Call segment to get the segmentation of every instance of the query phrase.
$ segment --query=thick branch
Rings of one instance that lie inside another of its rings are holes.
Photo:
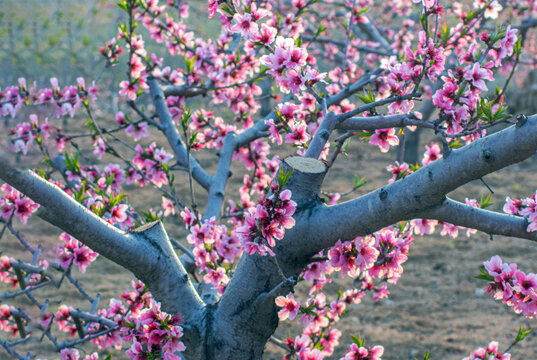
[[[170,85],[164,87],[163,92],[166,97],[171,96],[176,96],[188,98],[189,97],[194,97],[200,95],[204,95],[207,93],[207,89],[198,87],[194,87],[186,85],[176,86],[178,85]]]
[[[380,33],[371,20],[367,22],[358,21],[356,25],[352,27],[353,31],[357,34],[357,27],[364,33],[366,34],[369,39],[377,42],[385,49],[389,52],[393,54],[393,50],[388,42]]]
[[[132,262],[137,263],[141,261],[129,236],[92,213],[65,193],[57,186],[45,180],[31,171],[20,171],[13,168],[4,161],[0,161],[0,178],[41,205],[37,214],[43,219],[69,233],[96,251],[115,262],[125,267]]]
[[[381,115],[370,117],[357,117],[349,118],[337,124],[335,128],[343,130],[363,130],[372,131],[378,129],[383,129],[397,127],[414,126],[433,129],[436,127],[430,122],[419,120],[412,115],[414,114],[398,114],[394,115]]]
[[[460,149],[451,151],[450,155],[440,159],[422,168],[405,178],[353,200],[331,207],[321,206],[314,211],[304,229],[310,229],[311,237],[299,244],[295,244],[297,249],[308,249],[314,253],[331,246],[339,239],[348,239],[371,233],[396,222],[424,216],[427,211],[437,208],[444,200],[446,195],[460,186],[507,166],[521,161],[535,154],[537,147],[537,116],[533,115],[521,126],[512,126],[497,133],[478,140]],[[327,223],[332,224],[329,228],[323,225]]]
[[[421,93],[411,93],[403,95],[398,95],[383,99],[378,100],[372,103],[369,103],[362,106],[354,109],[345,113],[340,114],[336,115],[337,122],[343,122],[343,121],[361,113],[371,109],[377,107],[395,102],[399,102],[404,100],[408,100],[414,98],[419,98],[421,95]]]
[[[311,142],[305,155],[307,157],[318,158],[323,150],[325,145],[328,141],[331,134],[337,124],[336,116],[332,112],[328,112],[326,104],[326,99],[323,99],[323,108],[324,118],[322,122],[316,132]]]
[[[148,77],[148,82],[150,89],[152,99],[163,128],[163,131],[174,153],[179,164],[184,167],[188,166],[188,154],[186,149],[182,142],[166,104],[163,91],[158,84],[156,79],[152,77]],[[209,189],[211,178],[211,176],[205,171],[194,157],[190,156],[190,163],[193,178],[205,189]]]
[[[212,179],[208,197],[207,206],[204,216],[205,219],[209,219],[214,216],[217,220],[220,217],[225,193],[225,189],[230,172],[230,167],[233,154],[237,147],[236,135],[233,133],[228,133],[225,137],[219,161],[217,170]]]
[[[343,89],[338,93],[327,98],[327,106],[329,107],[338,103],[354,94],[363,88],[364,86],[373,81],[377,78],[379,74],[381,74],[383,70],[379,68],[371,73],[367,72],[358,80],[354,83],[347,87]]]
[[[30,171],[19,171],[8,165],[6,161],[0,161],[0,178],[41,205],[37,213],[39,217],[67,232],[95,251],[127,269],[146,284],[156,299],[161,302],[164,310],[173,313],[179,313],[185,318],[187,338],[197,342],[195,335],[197,331],[191,332],[189,326],[193,324],[201,324],[199,319],[203,313],[203,303],[195,291],[184,269],[171,246],[167,235],[160,222],[148,224],[134,230],[128,234],[114,227],[87,209],[68,195],[60,188]]]
[[[460,226],[476,229],[492,235],[501,235],[522,238],[534,241],[537,241],[537,232],[527,232],[528,221],[522,217],[518,217],[477,208],[450,199],[446,199],[442,204],[425,212],[422,217],[429,219],[434,219],[439,220]]]

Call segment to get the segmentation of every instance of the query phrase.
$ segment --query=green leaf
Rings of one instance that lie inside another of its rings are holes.
[[[457,140],[450,142],[449,145],[448,145],[450,149],[456,149],[461,147],[464,146],[462,142],[460,140]]]
[[[186,73],[191,73],[193,69],[194,64],[197,59],[197,55],[193,56],[195,57],[190,58],[186,57],[184,58],[186,65]]]
[[[284,172],[283,166],[282,168],[281,166],[277,176],[277,180],[279,188],[280,189],[282,189],[288,181],[293,171],[293,169],[291,169],[287,172]]]
[[[482,209],[484,209],[494,204],[491,200],[492,194],[490,193],[487,197],[481,196],[481,200],[480,207]]]
[[[44,170],[40,168],[37,168],[36,170],[41,177],[45,179],[47,179],[47,176]]]
[[[189,144],[192,145],[193,145],[195,141],[198,134],[198,132],[195,132],[191,135]]]
[[[354,175],[354,190],[355,190],[367,184],[367,182],[365,179],[365,177],[359,178],[359,176],[358,175]]]
[[[311,315],[316,317],[318,314],[311,309],[313,309],[313,305],[311,305],[306,308],[302,307],[299,308],[300,311],[306,314]]]
[[[487,281],[491,282],[495,279],[491,276],[489,275],[485,275],[481,274],[479,275],[475,275],[474,278]]]
[[[409,169],[414,172],[418,170],[421,166],[417,163],[415,164],[411,164],[409,165]]]
[[[373,132],[358,132],[354,134],[360,138],[365,141],[369,141],[370,137],[375,133]]]
[[[150,210],[146,211],[142,211],[142,213],[144,217],[144,222],[146,223],[159,220],[159,218],[157,214]]]
[[[515,344],[523,340],[528,334],[532,332],[532,329],[525,330],[524,327],[521,326],[518,331],[515,339],[514,344]]]
[[[119,2],[118,1],[117,6],[121,9],[127,11],[128,11],[128,6],[125,0],[123,0]]]
[[[220,9],[221,9],[225,12],[229,14],[231,16],[235,15],[234,14],[234,12],[230,9],[228,5],[224,4],[222,4],[221,6],[220,4]]]
[[[515,44],[514,49],[514,53],[517,57],[518,56],[522,53],[522,37],[518,37],[518,38]]]
[[[315,38],[319,37],[323,32],[327,30],[327,29],[321,22],[318,27],[314,37]]]
[[[366,340],[362,339],[359,335],[356,335],[350,334],[350,336],[354,344],[359,345],[357,346],[361,347],[364,345],[364,341]]]
[[[474,278],[483,280],[487,281],[492,282],[494,281],[494,277],[488,274],[488,273],[484,266],[480,266],[479,270],[481,274],[479,275],[474,276]]]

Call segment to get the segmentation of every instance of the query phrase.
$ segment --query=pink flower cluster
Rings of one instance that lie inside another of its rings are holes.
[[[382,356],[384,352],[384,348],[379,345],[375,345],[368,348],[353,343],[347,351],[344,357],[339,360],[381,360],[381,356]]]
[[[374,234],[375,238],[375,247],[378,251],[378,256],[372,267],[368,271],[369,276],[373,278],[384,278],[390,283],[395,284],[399,279],[403,272],[402,264],[408,259],[408,252],[413,240],[412,235],[411,227],[407,225],[402,224],[403,228],[391,227],[385,228]],[[381,290],[377,297],[384,297],[383,291]]]
[[[268,24],[262,24],[260,28],[257,22],[268,14],[267,10],[263,9],[257,9],[256,3],[252,3],[241,13],[237,13],[232,16],[233,24],[226,22],[231,33],[240,33],[242,37],[265,48],[270,49],[271,54],[262,57],[260,61],[270,69],[267,72],[275,78],[276,84],[280,87],[281,91],[286,93],[290,91],[294,94],[306,89],[306,84],[314,84],[324,78],[325,74],[319,74],[317,70],[311,67],[312,61],[305,48],[296,45],[294,38],[290,37],[276,36],[279,30],[273,26],[277,26],[272,19]],[[269,47],[272,43],[274,48]]]
[[[127,291],[120,296],[128,304],[128,309],[119,300],[111,299],[109,308],[99,310],[98,315],[106,319],[112,320],[118,328],[91,340],[101,349],[108,347],[114,347],[119,350],[124,342],[133,342],[126,354],[133,360],[144,360],[150,358],[156,358],[168,360],[179,360],[178,352],[186,350],[180,339],[183,335],[180,316],[168,314],[160,310],[160,304],[154,301],[144,284],[139,281],[131,283],[135,291]],[[73,308],[61,304],[54,316],[54,322],[58,325],[60,330],[68,333],[72,336],[76,336],[77,332],[72,314]],[[61,355],[63,359],[79,359],[79,352],[75,349],[64,349]],[[98,323],[89,323],[87,328],[88,334],[95,333],[103,330]],[[97,360],[99,356],[95,353],[83,360]],[[48,322],[44,322],[42,326],[47,326]],[[49,322],[52,317],[51,315],[47,317]]]
[[[301,106],[290,103],[286,103],[279,106],[278,110],[279,112],[279,116],[277,120],[270,119],[265,121],[265,122],[269,127],[271,141],[280,145],[284,142],[281,134],[282,131],[286,133],[285,142],[293,144],[297,146],[304,147],[311,137],[309,133],[312,129],[309,129],[305,121],[305,113],[301,108]]]
[[[94,252],[89,248],[84,245],[77,240],[66,233],[61,233],[60,240],[64,243],[57,246],[56,252],[59,256],[59,264],[65,268],[69,267],[72,264],[77,265],[80,271],[84,273],[86,269],[97,257],[98,253]]]
[[[166,152],[165,148],[156,149],[156,143],[152,142],[149,147],[144,149],[139,143],[136,147],[137,155],[134,157],[133,162],[137,169],[158,187],[168,184],[168,178],[163,164],[166,164],[169,160],[173,158],[172,154]],[[135,180],[139,182],[141,186],[145,185],[147,180],[139,174],[134,174]]]
[[[480,348],[472,352],[470,356],[463,358],[463,360],[510,360],[512,356],[508,353],[503,353],[498,350],[498,342],[493,341],[489,343],[486,349]]]
[[[76,349],[72,348],[70,349],[62,349],[60,352],[60,359],[63,360],[79,360],[81,359],[79,351]],[[99,360],[99,356],[98,353],[94,352],[94,353],[85,356],[82,360]]]
[[[189,127],[193,133],[197,133],[195,141],[191,146],[192,150],[210,149],[215,148],[219,150],[222,148],[225,136],[230,132],[236,132],[238,127],[226,123],[221,117],[215,116],[212,112],[201,109],[192,114],[192,118],[189,122]]]
[[[12,118],[14,118],[17,112],[21,107],[26,100],[29,94],[26,84],[26,80],[23,78],[18,78],[19,86],[7,86],[4,90],[0,90],[0,116],[6,116],[11,115]],[[35,84],[31,90],[33,94],[35,90]]]
[[[500,257],[496,255],[492,257],[489,261],[483,263],[487,273],[493,278],[492,282],[488,285],[486,291],[497,300],[501,300],[506,305],[512,307],[516,313],[521,313],[525,316],[531,318],[535,318],[537,314],[537,275],[532,273],[527,274],[522,271],[517,269],[517,265],[513,263],[509,264],[503,263]]]
[[[367,236],[365,237],[359,237],[351,241],[342,242],[340,240],[330,249],[328,253],[330,265],[337,271],[341,271],[341,278],[348,274],[355,279],[362,272],[371,268],[379,256],[379,252],[375,246],[375,237],[371,236]]]
[[[306,89],[306,83],[313,84],[322,80],[326,74],[321,74],[316,70],[307,65],[308,56],[307,52],[304,48],[296,46],[293,38],[284,38],[280,36],[275,40],[275,48],[272,54],[262,57],[260,61],[269,68],[268,73],[273,76],[282,92],[286,93],[290,91],[294,94]]]
[[[4,194],[0,199],[0,214],[4,219],[9,220],[14,215],[20,219],[21,223],[26,224],[31,215],[39,208],[39,205],[7,184],[3,184],[0,189]]]
[[[412,51],[409,45],[404,49],[407,57],[403,62],[394,62],[388,66],[385,81],[390,96],[410,94],[413,89],[422,79],[425,74],[434,81],[438,75],[444,71],[446,55],[443,48],[436,45],[433,39],[427,37],[425,31],[420,31],[418,35],[419,40],[416,51]],[[389,114],[403,113],[407,113],[413,108],[414,104],[412,100],[408,100],[395,101],[389,105]]]
[[[326,276],[336,271],[341,271],[341,276],[348,275],[356,279],[355,283],[361,283],[360,291],[372,291],[375,302],[388,295],[386,284],[380,287],[374,285],[373,279],[377,278],[395,284],[403,272],[402,264],[407,260],[407,256],[412,240],[413,227],[407,222],[403,222],[396,225],[385,228],[371,235],[356,238],[347,242],[338,241],[335,246],[327,251],[328,260],[315,262],[309,265],[301,276],[304,280],[313,281],[314,285],[309,293],[320,291],[326,283],[332,281]],[[317,255],[322,256],[322,252]]]
[[[13,118],[24,102],[27,101],[32,104],[39,104],[52,103],[56,105],[56,114],[58,118],[65,115],[69,115],[73,117],[76,111],[88,96],[93,102],[96,98],[97,94],[97,89],[94,82],[88,89],[83,78],[77,78],[77,85],[67,86],[61,89],[56,78],[50,78],[51,88],[37,89],[35,84],[28,90],[25,78],[18,78],[19,87],[7,87],[4,91],[0,91],[0,116],[4,116],[11,115]]]
[[[239,234],[245,252],[250,255],[256,253],[264,256],[268,254],[275,256],[271,249],[275,244],[275,239],[281,240],[284,236],[285,230],[293,227],[295,222],[292,217],[296,208],[296,203],[291,200],[291,191],[287,190],[281,191],[278,186],[274,181],[270,187],[272,195],[262,197],[257,205],[254,209],[250,208],[248,212],[245,216],[244,225],[236,229],[236,233]]]
[[[144,360],[152,357],[156,355],[165,360],[178,360],[182,359],[176,353],[186,350],[185,345],[179,340],[183,335],[182,327],[180,326],[181,318],[179,315],[171,315],[161,311],[159,303],[151,300],[149,304],[149,308],[144,309],[137,315],[128,316],[126,320],[122,321],[120,330],[123,340],[127,342],[132,341],[132,345],[126,353],[129,358],[135,360]]]
[[[0,281],[4,283],[9,284],[13,287],[16,287],[18,284],[18,280],[15,273],[11,274],[11,273],[13,269],[12,268],[11,261],[15,260],[6,256],[1,256],[0,259]]]
[[[70,311],[74,310],[72,307],[61,304],[58,309],[58,310],[54,315],[53,322],[58,325],[59,330],[67,333],[72,337],[76,336],[77,332],[76,327],[70,313]]]
[[[17,309],[15,307],[4,304],[0,304],[0,330],[9,333],[13,336],[18,335],[18,330],[17,325],[13,316],[11,313]]]
[[[30,114],[30,122],[25,122],[17,123],[15,128],[11,129],[9,134],[12,138],[10,146],[10,149],[15,152],[21,152],[26,155],[30,147],[35,142],[40,142],[48,139],[50,135],[51,127],[49,124],[47,118],[40,126],[38,123],[38,118],[36,114]]]
[[[204,220],[201,225],[186,207],[181,213],[186,225],[190,229],[190,233],[187,237],[187,241],[193,246],[192,252],[195,257],[195,261],[200,271],[205,273],[204,277],[204,281],[211,284],[214,288],[218,289],[219,294],[222,294],[230,279],[228,272],[233,261],[243,253],[240,247],[240,241],[236,233],[228,234],[228,228],[224,225],[217,225],[214,218]]]
[[[324,294],[320,293],[308,300],[302,309],[299,302],[291,295],[285,297],[281,296],[276,299],[276,305],[282,307],[279,313],[280,321],[287,318],[292,319],[296,316],[298,311],[302,313],[298,321],[304,323],[304,329],[302,335],[295,338],[287,337],[284,341],[290,352],[284,359],[291,359],[293,354],[298,355],[299,359],[322,359],[333,354],[335,348],[339,345],[340,331],[330,327],[340,319],[338,318],[342,315],[346,308],[344,297],[327,304],[326,299]]]
[[[450,69],[448,71],[448,76],[441,77],[444,83],[442,88],[436,91],[432,98],[433,104],[441,110],[441,117],[446,117],[447,127],[447,133],[452,134],[461,132],[466,126],[470,117],[475,114],[479,105],[480,97],[480,93],[487,90],[487,86],[484,80],[493,81],[494,79],[492,69],[501,65],[501,61],[509,54],[513,54],[513,48],[517,38],[516,34],[517,30],[512,29],[508,27],[505,35],[500,41],[500,48],[496,49],[486,40],[488,35],[484,37],[487,44],[491,48],[477,58],[479,52],[474,43],[469,47],[468,51],[461,55],[459,59],[460,66],[456,67],[454,71]],[[491,111],[495,113],[501,104],[494,104]],[[491,59],[483,65],[487,53]],[[477,118],[478,122],[475,126],[479,125],[481,120]],[[464,63],[468,64],[463,67]]]
[[[0,256],[0,282],[6,283],[13,287],[19,286],[19,281],[17,275],[14,270],[12,264],[16,260],[5,256]],[[29,287],[28,285],[34,285],[46,280],[46,276],[39,273],[30,273],[25,276],[25,281],[27,285],[26,290]],[[37,267],[41,267],[43,269],[47,269],[49,264],[46,260],[40,260],[37,265]]]
[[[529,223],[526,231],[537,231],[537,191],[530,198],[526,198],[521,200],[516,199],[512,199],[509,197],[506,198],[506,203],[503,208],[503,211],[511,215],[523,216],[527,217]]]
[[[73,188],[65,188],[64,190],[71,196],[76,197],[75,191],[78,193],[78,197],[84,199],[80,202],[93,212],[111,224],[115,225],[124,230],[134,225],[132,213],[129,209],[129,205],[121,202],[126,196],[120,193],[124,183],[130,184],[138,179],[145,180],[131,167],[128,174],[117,164],[108,164],[102,172],[96,165],[88,166],[81,166],[77,163],[76,165],[70,165],[65,172],[68,181],[72,183]],[[58,181],[56,185],[63,187]]]

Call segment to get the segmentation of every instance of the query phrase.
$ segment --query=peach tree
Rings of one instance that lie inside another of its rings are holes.
[[[368,0],[323,1],[313,0],[271,1],[223,0],[186,4],[176,0],[120,0],[117,4],[124,14],[116,36],[102,46],[103,71],[113,71],[122,63],[128,70],[116,89],[122,97],[122,111],[104,111],[99,105],[100,78],[78,78],[77,83],[61,87],[56,77],[42,87],[24,78],[0,91],[0,116],[16,118],[17,124],[2,137],[6,148],[0,163],[1,194],[0,203],[1,236],[10,232],[31,255],[29,263],[4,255],[0,259],[0,280],[12,288],[0,295],[0,329],[7,333],[0,343],[11,357],[25,360],[40,354],[19,352],[21,344],[48,339],[63,359],[82,359],[77,347],[90,341],[100,348],[124,349],[130,359],[260,359],[269,340],[284,350],[284,359],[322,359],[333,355],[342,340],[337,325],[350,306],[371,295],[375,301],[389,296],[388,288],[399,281],[415,234],[432,234],[437,228],[445,237],[478,232],[537,241],[537,198],[529,189],[526,199],[506,199],[503,213],[489,211],[490,198],[468,199],[463,204],[446,196],[466,183],[533,156],[537,150],[537,115],[513,114],[504,101],[515,74],[527,71],[535,64],[536,6],[527,0],[455,2],[403,0],[379,4]],[[404,164],[402,151],[387,169],[393,176],[387,185],[357,197],[351,194],[365,182],[357,177],[350,193],[328,193],[321,189],[327,173],[354,138],[369,145],[370,151],[389,152],[418,128],[437,136],[438,141],[427,146],[420,164]],[[484,264],[478,277],[488,282],[486,292],[524,316],[534,318],[537,313],[537,274],[527,273],[495,256]],[[83,272],[100,254],[130,271],[139,281],[105,308],[76,278],[75,271]],[[44,260],[41,246],[33,246],[17,228],[37,216],[62,230],[56,259]],[[70,281],[90,305],[86,312],[39,297],[37,289]],[[380,360],[385,350],[354,336],[339,352],[341,359]],[[494,341],[464,359],[510,359],[509,349],[529,334],[522,327],[511,344],[503,349]],[[162,200],[159,209],[141,209],[129,203],[127,195],[145,186]],[[182,242],[169,236],[161,220],[181,220],[188,232]],[[284,338],[274,335],[280,321],[298,321],[301,332]],[[67,117],[84,118],[85,123],[76,134],[62,130],[57,120]],[[324,289],[337,277],[352,277],[352,285],[334,295]],[[209,18],[220,27],[216,37],[205,36],[195,28]],[[238,193],[225,192],[233,171],[244,173]],[[212,167],[204,166],[200,158],[216,154]],[[28,299],[31,309],[17,307],[21,298]],[[307,291],[294,293],[296,285],[303,283]],[[99,359],[97,351],[83,359]],[[186,185],[176,179],[185,173]],[[42,162],[27,169],[36,158]],[[195,11],[198,22],[189,22]]]

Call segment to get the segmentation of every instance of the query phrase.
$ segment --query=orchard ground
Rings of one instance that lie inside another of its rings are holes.
[[[469,238],[462,231],[456,239],[436,235],[416,236],[407,261],[404,265],[404,274],[396,285],[389,285],[390,297],[374,303],[368,294],[361,304],[349,306],[350,311],[343,316],[338,328],[343,332],[338,349],[330,359],[339,359],[351,341],[349,334],[358,334],[366,340],[365,345],[380,344],[386,349],[382,360],[422,359],[428,349],[432,359],[460,359],[479,347],[484,347],[492,340],[499,341],[501,350],[505,350],[513,340],[519,327],[533,328],[535,320],[525,318],[514,313],[500,302],[494,300],[484,293],[486,282],[474,278],[481,263],[498,253],[504,262],[516,262],[524,272],[537,272],[537,246],[526,240],[495,236],[492,242],[487,234],[478,233]],[[367,184],[340,201],[368,192],[387,183],[391,175],[384,168],[394,162],[395,152],[381,154],[376,147],[353,140],[348,149],[348,157],[340,156],[326,178],[323,190],[331,192],[344,192],[353,187],[353,173],[366,178]],[[528,160],[487,176],[484,181],[494,190],[492,211],[501,211],[506,195],[513,197],[527,197],[537,188],[537,155]],[[110,298],[117,297],[130,286],[133,275],[100,255],[84,275],[73,269],[73,276],[80,281],[91,296],[101,294],[100,307],[106,307]],[[60,231],[34,216],[26,227],[15,221],[15,226],[33,246],[43,244],[43,258],[52,262],[58,258],[55,251]],[[66,282],[61,288],[47,287],[33,291],[38,298],[52,300],[48,311],[55,311],[60,302],[88,312],[90,304],[80,296],[74,287]],[[139,210],[160,209],[161,197],[152,187],[130,192],[129,202]],[[511,351],[512,359],[537,359],[537,336],[531,334]],[[453,192],[450,197],[464,201],[465,197],[478,199],[489,194],[489,190],[479,181],[475,181]],[[26,261],[31,260],[17,240],[10,234],[2,240],[1,248],[2,254]],[[186,233],[179,216],[165,218],[165,225],[170,235],[185,244]],[[20,350],[31,350],[41,358],[51,360],[60,358],[51,343],[45,339],[37,352],[35,345],[16,347]],[[299,335],[302,325],[287,321],[281,323],[274,336]],[[229,194],[235,194],[241,185],[244,172],[240,165],[235,169],[229,185]],[[327,285],[328,300],[336,296],[338,289],[350,286],[352,279],[346,278]],[[266,348],[264,359],[282,359],[283,350],[269,343]],[[216,162],[215,154],[205,154],[200,159],[203,166],[213,172]],[[178,194],[188,194],[188,177],[177,177]],[[65,131],[81,130],[76,119],[69,119]],[[206,191],[197,187],[196,194],[200,207],[205,203]],[[10,305],[25,307],[31,303],[25,297],[19,297]],[[115,359],[128,359],[124,352],[107,350],[102,355],[113,353]],[[287,148],[277,155],[283,156],[295,154],[293,148]],[[81,348],[90,353],[97,349],[92,343]],[[434,138],[422,136],[422,149]],[[305,290],[299,285],[296,290],[299,297]],[[0,349],[0,358],[7,355]],[[1,292],[8,290],[2,283]],[[65,336],[56,333],[61,341]],[[190,199],[185,197],[184,202],[189,204]]]

